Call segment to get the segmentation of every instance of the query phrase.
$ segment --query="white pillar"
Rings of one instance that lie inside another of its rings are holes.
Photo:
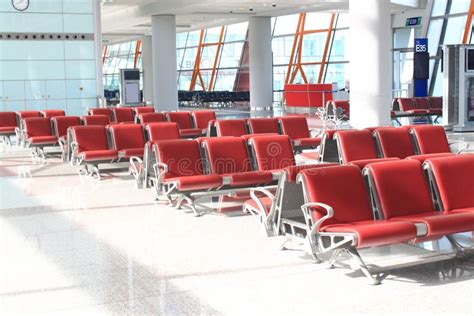
[[[154,106],[157,111],[171,111],[178,110],[177,77],[176,44],[176,23],[175,16],[171,15],[156,15],[152,17],[152,41],[153,63],[153,82]]]
[[[348,51],[350,55],[350,92],[351,114],[351,125],[357,128],[390,124],[390,108],[392,97],[392,36],[391,23],[390,0],[349,0],[349,6],[350,26]]]
[[[97,97],[104,97],[103,76],[103,69],[102,52],[103,48],[102,43],[102,39],[101,16],[101,6],[100,1],[94,1],[94,41],[95,45],[96,75],[96,83]]]
[[[142,43],[142,61],[143,83],[143,93],[144,101],[154,103],[154,95],[153,91],[154,87],[153,82],[153,72],[152,37],[150,36],[145,36],[141,39]]]
[[[252,111],[263,110],[263,108],[271,108],[273,105],[273,76],[272,47],[271,24],[271,17],[251,17],[249,23],[249,61],[250,83],[250,105]]]

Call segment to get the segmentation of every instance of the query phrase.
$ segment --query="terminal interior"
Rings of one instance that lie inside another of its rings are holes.
[[[473,28],[474,0],[305,0],[297,1],[159,0],[16,0],[0,2],[0,315],[330,315],[474,315],[474,49]]]

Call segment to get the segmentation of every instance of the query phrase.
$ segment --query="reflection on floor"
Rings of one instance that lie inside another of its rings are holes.
[[[346,314],[351,315],[413,314],[426,315],[452,314],[474,315],[474,256],[450,258],[447,241],[429,242],[400,252],[398,247],[368,250],[367,260],[380,267],[386,264],[376,252],[382,251],[385,259],[389,255],[398,262],[422,255],[421,246],[446,257],[428,264],[390,270],[381,286],[369,286],[364,276],[345,267],[329,270],[322,264],[313,264],[308,255],[298,250],[280,251],[284,238],[267,238],[255,219],[249,216],[227,216],[213,212],[198,219],[185,211],[172,209],[161,203],[154,203],[152,190],[137,190],[130,175],[115,173],[109,174],[103,182],[77,175],[75,168],[60,163],[58,159],[49,160],[47,164],[37,164],[31,159],[28,151],[0,146],[0,315],[8,315],[41,313],[60,315],[150,315],[163,314],[172,315],[217,314],[250,315]],[[472,234],[458,236],[472,243]],[[474,140],[474,135],[464,136],[469,140]]]

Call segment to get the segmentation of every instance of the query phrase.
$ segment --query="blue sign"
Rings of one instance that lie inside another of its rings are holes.
[[[414,49],[415,53],[419,52],[424,53],[428,52],[428,39],[426,38],[417,38],[413,41],[415,41],[414,45]]]
[[[406,23],[405,25],[406,27],[413,26],[421,25],[422,16],[419,17],[414,17],[408,18],[406,19]]]
[[[419,80],[415,79],[414,82],[414,96],[417,97],[423,97],[427,96],[428,92],[428,80]],[[426,38],[415,38],[414,43],[414,50],[415,54],[417,53],[421,53],[428,54],[428,39]],[[415,68],[418,65],[414,65]],[[429,54],[428,57],[429,59]]]

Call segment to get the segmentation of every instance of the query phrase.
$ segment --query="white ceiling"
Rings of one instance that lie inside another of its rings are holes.
[[[348,0],[290,0],[284,1],[280,0],[270,1],[260,0],[254,1],[211,0],[102,0],[102,28],[104,42],[108,43],[121,42],[136,39],[142,36],[151,34],[151,15],[176,14],[177,32],[190,31],[210,27],[247,21],[250,16],[277,16],[305,12],[343,12],[348,10]],[[392,0],[392,9],[398,11],[420,6],[420,0]]]

